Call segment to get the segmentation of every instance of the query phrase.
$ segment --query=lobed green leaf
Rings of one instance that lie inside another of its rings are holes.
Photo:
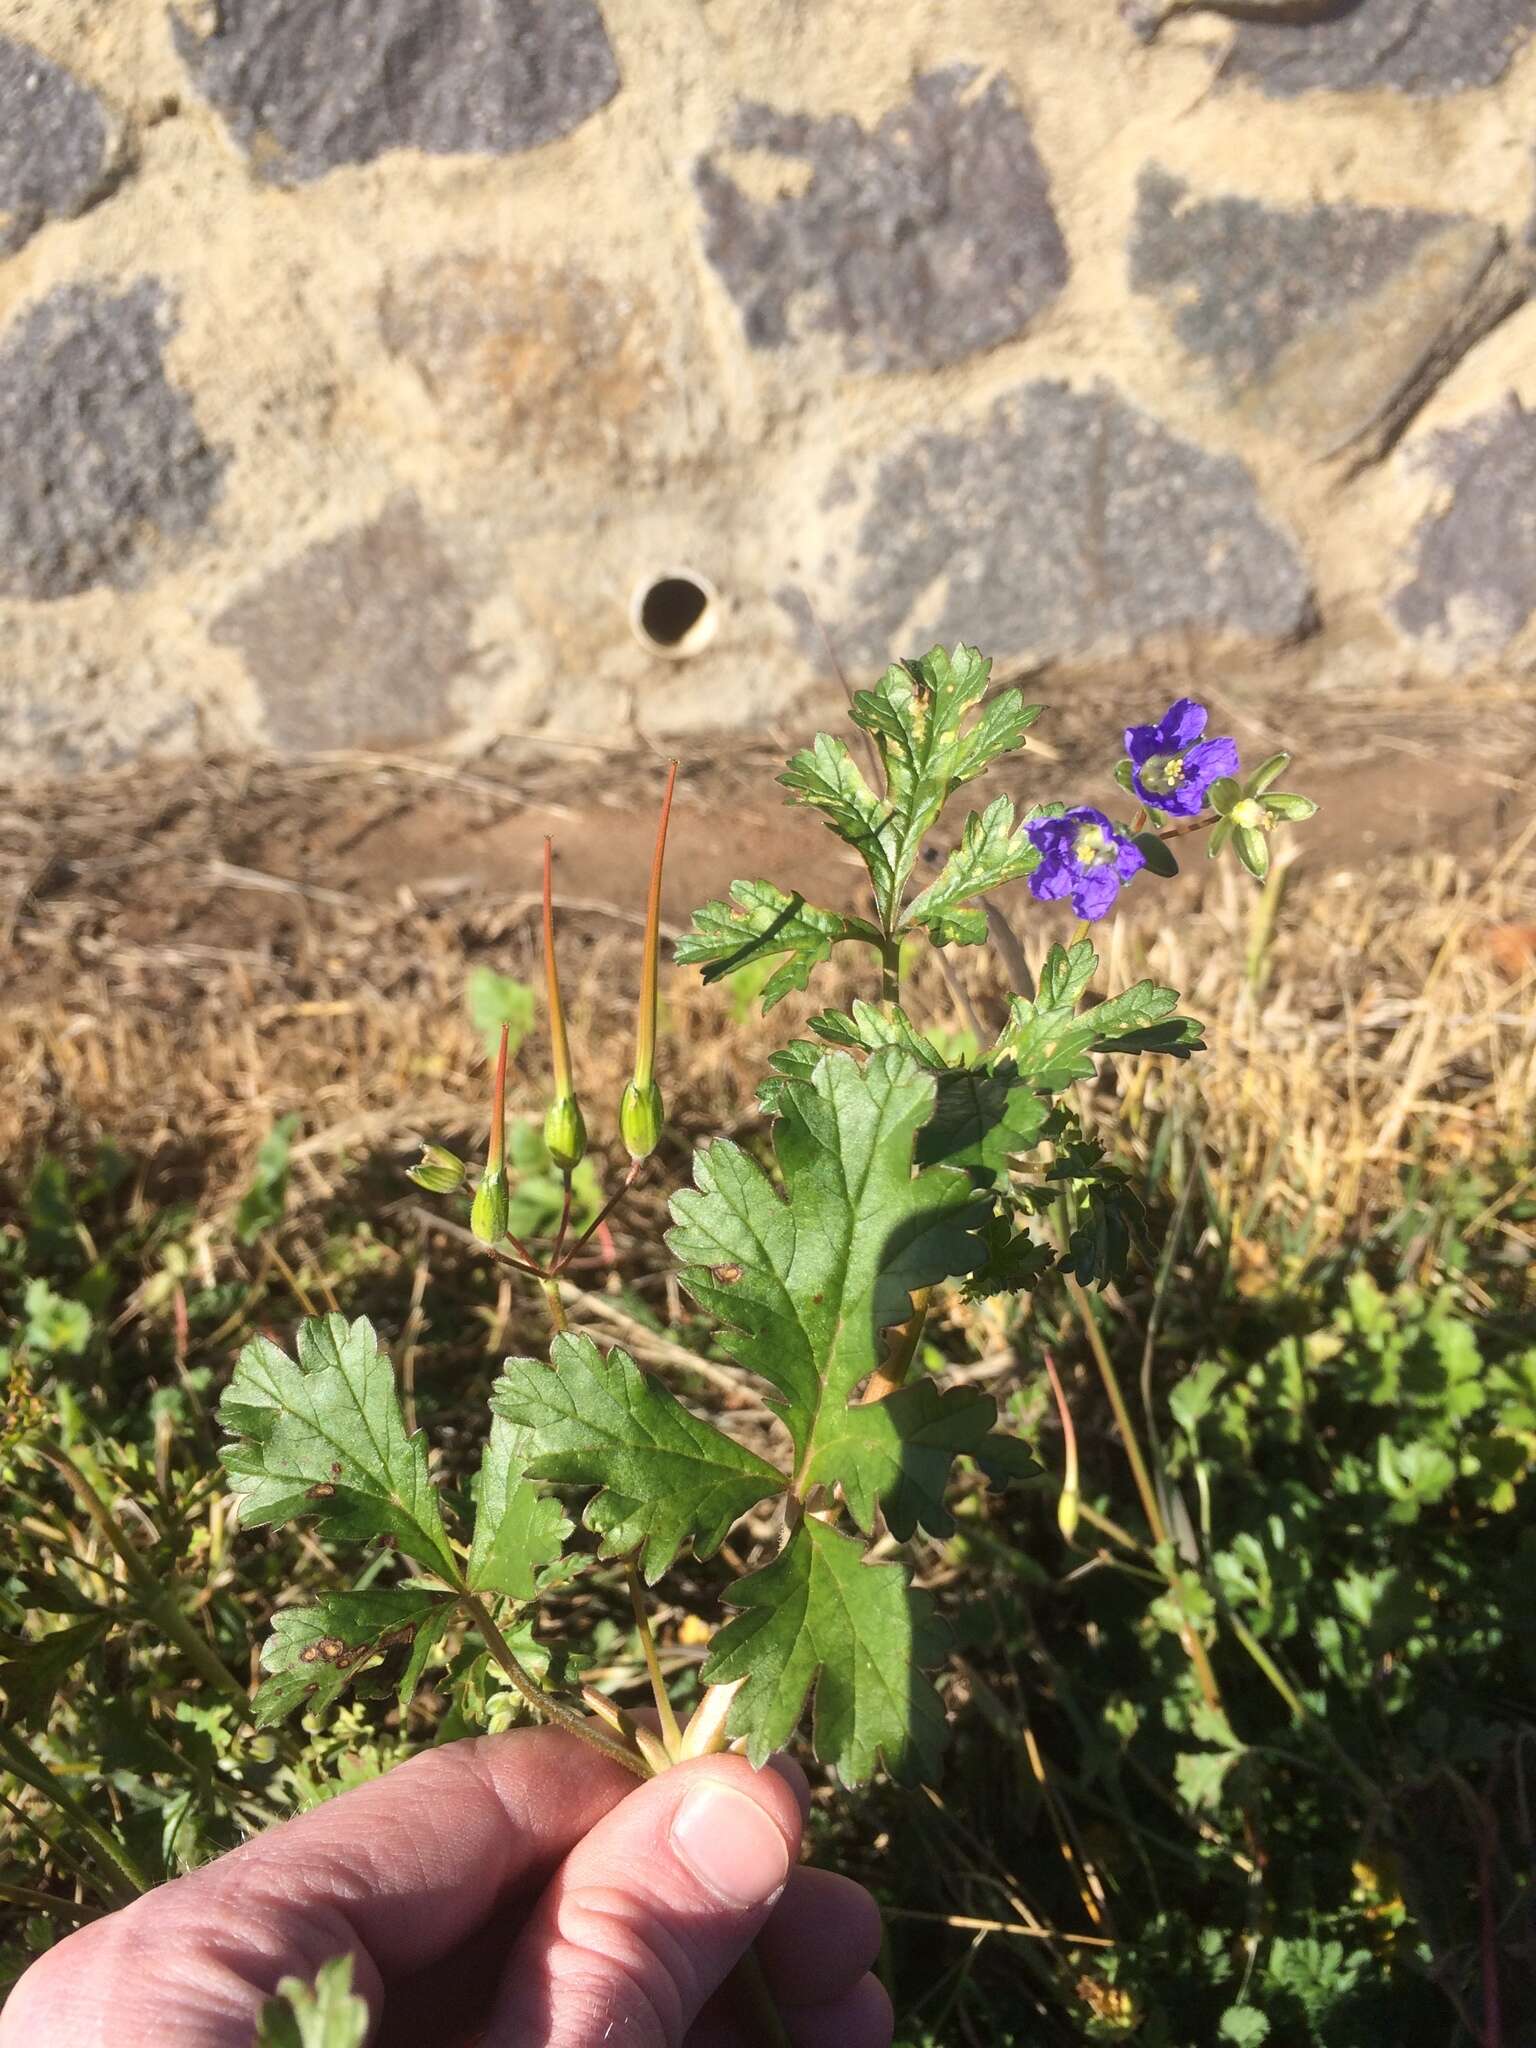
[[[293,1976],[280,1980],[276,1996],[265,2004],[252,2048],[364,2048],[372,2024],[366,2002],[352,1992],[353,1957],[349,1954],[334,1958],[321,1967],[313,1988]]]
[[[999,1461],[1011,1465],[1010,1476],[1021,1477],[1038,1468],[1016,1439],[993,1437],[997,1406],[990,1396],[962,1387],[942,1392],[930,1378],[907,1384],[878,1402],[850,1406],[824,1434],[809,1475],[812,1483],[840,1483],[851,1514],[865,1534],[873,1534],[876,1505],[883,1510],[892,1534],[905,1543],[921,1527],[936,1538],[950,1535],[955,1524],[945,1505],[945,1494],[955,1456],[964,1453],[983,1458],[990,1444],[1015,1446],[1023,1458],[1004,1450]]]
[[[388,1649],[407,1642],[413,1645],[412,1667],[418,1677],[428,1649],[452,1617],[456,1604],[452,1594],[404,1587],[350,1592],[325,1592],[314,1604],[277,1610],[260,1661],[266,1677],[254,1696],[253,1711],[258,1727],[278,1724],[301,1705],[322,1710],[332,1703],[365,1665]],[[414,1653],[421,1635],[430,1630],[419,1660]]]
[[[572,1526],[557,1502],[526,1480],[527,1435],[497,1412],[493,1419],[479,1474],[474,1528],[467,1577],[470,1588],[527,1603],[539,1590],[541,1572],[560,1557]]]
[[[360,1540],[390,1539],[421,1566],[452,1581],[457,1572],[428,1473],[425,1438],[406,1431],[396,1391],[393,1366],[368,1322],[333,1315],[304,1322],[298,1333],[296,1362],[263,1336],[243,1348],[218,1410],[223,1426],[236,1440],[223,1455],[232,1490],[240,1497],[242,1521],[251,1528],[311,1516],[336,1534]]]
[[[976,896],[1027,876],[1039,865],[1040,855],[1027,833],[1027,821],[1015,826],[1014,804],[1008,796],[1000,796],[983,812],[969,814],[960,843],[935,879],[907,908],[904,923],[926,928],[935,943],[977,944],[986,942],[987,926],[984,912],[961,912],[958,907]]]
[[[682,1283],[730,1332],[726,1344],[740,1364],[776,1389],[801,1462],[814,1453],[822,1420],[831,1420],[878,1363],[882,1332],[908,1316],[913,1290],[970,1270],[980,1251],[971,1229],[979,1218],[965,1174],[944,1167],[912,1172],[916,1134],[933,1112],[936,1082],[903,1050],[886,1047],[861,1066],[845,1053],[827,1053],[807,1077],[784,1079],[773,1141],[786,1192],[782,1198],[762,1168],[744,1150],[723,1139],[696,1155],[693,1188],[674,1195],[669,1246],[683,1264]]]
[[[761,1500],[785,1489],[786,1477],[759,1457],[684,1408],[663,1384],[640,1373],[630,1356],[616,1348],[605,1356],[587,1336],[563,1335],[555,1339],[549,1367],[527,1357],[507,1360],[490,1398],[494,1412],[521,1432],[528,1474],[562,1484],[594,1485],[600,1488],[583,1515],[587,1526],[602,1535],[604,1555],[640,1553],[646,1581],[655,1583],[689,1541],[701,1557],[713,1554],[733,1523]]]
[[[728,1731],[746,1740],[748,1757],[758,1767],[793,1734],[808,1694],[814,1690],[813,1748],[849,1786],[867,1780],[881,1763],[898,1779],[914,1778],[933,1766],[945,1734],[942,1703],[921,1669],[942,1655],[942,1638],[927,1596],[911,1589],[900,1565],[866,1563],[860,1541],[813,1517],[805,1518],[774,1562],[735,1585],[728,1598],[739,1611],[718,1634],[702,1676],[708,1685],[745,1681],[732,1706]]]
[[[896,825],[888,843],[893,885],[882,904],[891,918],[926,834],[955,789],[980,774],[998,757],[1023,745],[1027,729],[1040,714],[1040,706],[1026,706],[1016,689],[1003,692],[967,721],[987,689],[991,665],[976,649],[960,644],[951,654],[938,647],[916,662],[893,665],[872,690],[855,693],[852,709],[853,720],[873,735],[882,762]]]
[[[6,1723],[14,1729],[30,1726],[47,1727],[57,1693],[71,1671],[101,1643],[112,1624],[109,1615],[98,1614],[61,1628],[28,1636],[0,1634],[0,1694],[6,1702]]]
[[[880,947],[881,933],[866,920],[808,906],[799,895],[787,895],[766,881],[735,881],[731,886],[731,902],[715,900],[694,911],[692,930],[678,938],[674,955],[679,964],[704,966],[706,983],[716,981],[749,963],[783,955],[783,963],[762,988],[761,1001],[764,1014],[791,991],[805,989],[815,968],[829,958],[834,945],[852,940]]]
[[[1182,1058],[1204,1047],[1199,1023],[1176,1013],[1177,993],[1145,979],[1117,996],[1079,1013],[1078,1006],[1098,963],[1093,946],[1084,939],[1067,950],[1053,946],[1041,974],[1035,999],[1012,998],[1009,1022],[996,1042],[991,1059],[1007,1061],[1020,1077],[1043,1094],[1057,1093],[1094,1072],[1093,1056],[1107,1053],[1158,1051]]]
[[[791,791],[791,801],[820,810],[830,829],[859,852],[867,867],[878,901],[889,901],[895,886],[899,822],[892,804],[874,793],[843,741],[819,733],[810,747],[793,756],[777,781]]]

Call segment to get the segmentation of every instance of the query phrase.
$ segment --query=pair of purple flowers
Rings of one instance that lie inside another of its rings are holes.
[[[1042,858],[1030,878],[1031,891],[1038,900],[1069,898],[1079,918],[1094,922],[1110,911],[1120,888],[1146,866],[1146,858],[1134,838],[1094,807],[1083,806],[1031,823],[1026,830]],[[1155,725],[1132,726],[1124,731],[1132,788],[1145,807],[1177,818],[1199,815],[1212,783],[1239,772],[1238,748],[1231,738],[1202,739],[1209,715],[1205,706],[1183,698],[1174,703]]]

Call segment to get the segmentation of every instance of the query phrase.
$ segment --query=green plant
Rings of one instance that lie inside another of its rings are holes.
[[[874,970],[869,997],[820,1014],[771,1060],[759,1097],[775,1124],[770,1162],[723,1138],[697,1154],[691,1187],[673,1196],[670,1246],[682,1285],[714,1326],[714,1344],[771,1393],[751,1444],[641,1372],[630,1355],[565,1330],[562,1289],[575,1257],[635,1187],[664,1134],[656,1061],[656,938],[665,808],[653,875],[635,1068],[618,1115],[630,1163],[605,1203],[588,1154],[561,1008],[546,861],[546,965],[556,1090],[542,1128],[506,1125],[507,1070],[522,1005],[483,987],[476,1020],[494,1028],[497,1058],[489,1143],[470,1222],[493,1260],[536,1285],[555,1330],[549,1358],[509,1358],[496,1384],[480,1469],[434,1483],[423,1436],[408,1429],[391,1361],[365,1318],[310,1317],[291,1356],[265,1336],[245,1346],[219,1407],[245,1527],[304,1521],[355,1571],[306,1605],[277,1607],[255,1703],[257,1728],[276,1730],[300,1710],[312,1739],[386,1684],[404,1712],[426,1674],[447,1700],[446,1727],[485,1725],[516,1706],[565,1726],[643,1776],[734,1740],[758,1761],[790,1737],[813,1694],[812,1746],[845,1783],[931,1774],[947,1718],[929,1675],[946,1654],[931,1600],[886,1553],[896,1545],[951,1534],[956,1466],[1003,1484],[1039,1474],[989,1394],[918,1371],[938,1290],[968,1304],[1063,1285],[1096,1351],[1147,1514],[1146,1556],[1205,1708],[1216,1761],[1181,1773],[1192,1803],[1219,1801],[1242,1761],[1204,1639],[1206,1589],[1180,1567],[1085,1289],[1123,1281],[1148,1230],[1141,1195],[1080,1099],[1101,1058],[1198,1052],[1201,1029],[1152,981],[1090,1001],[1098,961],[1085,930],[1137,873],[1174,870],[1167,842],[1206,824],[1198,734],[1130,763],[1130,781],[1153,760],[1162,779],[1123,829],[1089,806],[1040,805],[1019,817],[1007,795],[966,817],[958,841],[913,890],[925,845],[957,791],[1021,745],[1036,713],[1011,690],[986,700],[987,665],[966,648],[897,667],[853,702],[874,780],[827,734],[792,761],[783,781],[861,855],[870,881],[868,913],[820,910],[766,882],[736,883],[729,902],[704,906],[677,952],[712,978],[760,976],[764,1010],[807,982],[836,946],[866,948]],[[989,893],[1024,879],[1039,900],[1070,897],[1084,921],[1067,946],[1053,946],[991,1043],[912,1016],[902,999],[911,949],[981,945]],[[759,1556],[714,1593],[734,1612],[714,1638],[694,1712],[684,1718],[662,1677],[644,1594],[686,1555],[709,1561],[746,1516]],[[578,1575],[600,1575],[608,1560],[625,1572],[661,1730],[657,1735],[580,1679],[581,1646],[549,1641],[547,1619]],[[291,1127],[277,1127],[238,1221],[242,1240],[282,1218]],[[227,1720],[197,1728],[212,1767],[299,1769],[280,1747],[258,1756]],[[450,1192],[463,1169],[435,1146],[416,1175],[431,1192]],[[550,1489],[584,1492],[583,1540]],[[166,1294],[180,1300],[187,1262],[166,1258]],[[1394,1481],[1413,1495],[1432,1475],[1394,1465]],[[143,1610],[177,1640],[176,1602],[157,1610]],[[205,1681],[239,1702],[223,1667]]]
[[[1010,690],[984,703],[988,664],[964,647],[894,669],[852,705],[881,773],[877,790],[830,735],[791,761],[783,782],[859,852],[869,873],[874,917],[812,909],[765,883],[737,884],[734,905],[707,905],[677,953],[717,977],[771,954],[788,956],[761,996],[767,1009],[838,943],[866,944],[879,959],[881,1000],[813,1018],[814,1037],[778,1052],[760,1097],[775,1119],[774,1173],[723,1138],[696,1156],[693,1187],[673,1197],[670,1247],[689,1295],[717,1322],[725,1350],[770,1389],[789,1455],[771,1462],[685,1407],[627,1356],[566,1332],[558,1282],[568,1260],[573,1178],[586,1147],[560,998],[546,845],[545,948],[556,1087],[543,1138],[566,1189],[551,1252],[540,1257],[513,1227],[504,1129],[508,1028],[500,1030],[488,1160],[476,1194],[471,1228],[500,1260],[541,1284],[556,1331],[549,1361],[510,1359],[492,1395],[493,1424],[464,1537],[453,1538],[427,1476],[425,1444],[404,1432],[391,1371],[366,1323],[306,1323],[294,1363],[262,1339],[244,1352],[221,1407],[246,1526],[303,1516],[354,1540],[386,1540],[413,1576],[284,1613],[264,1657],[263,1720],[331,1698],[385,1648],[408,1644],[404,1698],[448,1628],[467,1625],[531,1709],[580,1730],[580,1701],[534,1678],[506,1637],[546,1582],[581,1567],[547,1486],[582,1487],[599,1556],[624,1559],[634,1581],[657,1582],[685,1547],[707,1559],[742,1516],[768,1508],[779,1533],[764,1562],[723,1595],[734,1610],[704,1667],[705,1702],[685,1733],[658,1683],[659,1739],[620,1715],[591,1740],[653,1770],[695,1747],[741,1741],[755,1762],[789,1738],[814,1691],[814,1749],[847,1782],[933,1768],[944,1718],[926,1671],[943,1653],[927,1605],[899,1565],[867,1558],[880,1523],[901,1541],[952,1527],[944,1496],[955,1459],[973,1459],[998,1480],[1035,1469],[986,1394],[908,1380],[933,1288],[957,1282],[976,1298],[1035,1283],[1056,1267],[1099,1285],[1123,1272],[1140,1219],[1130,1188],[1065,1098],[1100,1055],[1197,1050],[1200,1030],[1151,982],[1083,1007],[1098,959],[1086,939],[1055,949],[987,1052],[952,1064],[899,1005],[903,942],[917,937],[941,948],[985,939],[984,894],[1032,874],[1097,903],[1147,862],[1100,814],[1045,805],[1018,822],[1007,796],[967,818],[959,845],[924,889],[908,894],[925,843],[955,792],[1022,744],[1038,711]],[[661,1136],[655,1064],[656,933],[670,778],[654,864],[635,1068],[619,1116],[631,1158],[620,1200]],[[1034,1226],[1056,1218],[1061,1246]]]

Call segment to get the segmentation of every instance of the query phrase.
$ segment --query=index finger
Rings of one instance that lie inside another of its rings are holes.
[[[103,2048],[129,2040],[153,2040],[159,2048],[247,2048],[262,2005],[285,1974],[312,1979],[325,1959],[347,1951],[358,1957],[357,1988],[377,2010],[383,1983],[422,1969],[457,1948],[497,1909],[540,1890],[570,1849],[637,1784],[627,1772],[561,1730],[541,1729],[465,1740],[417,1757],[377,1780],[278,1827],[202,1869],[71,1935],[24,1974],[0,2015],[0,2048]]]

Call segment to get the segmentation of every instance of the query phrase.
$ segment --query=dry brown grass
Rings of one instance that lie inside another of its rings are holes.
[[[1341,1230],[1390,1199],[1402,1166],[1416,1159],[1432,1170],[1529,1150],[1536,1085],[1536,826],[1480,865],[1425,855],[1370,871],[1326,872],[1303,860],[1260,893],[1233,871],[1193,872],[1169,891],[1143,890],[1104,932],[1101,986],[1117,989],[1145,972],[1172,984],[1209,1027],[1210,1052],[1183,1067],[1167,1060],[1130,1063],[1107,1081],[1133,1143],[1147,1147],[1169,1111],[1202,1135],[1221,1197],[1317,1212]],[[56,991],[0,1006],[0,1153],[17,1173],[43,1147],[72,1149],[105,1132],[138,1157],[198,1160],[198,1181],[215,1207],[242,1181],[259,1140],[281,1114],[298,1113],[299,1191],[327,1192],[345,1162],[435,1136],[475,1141],[485,1084],[481,1048],[464,1015],[463,983],[473,960],[537,981],[532,905],[526,897],[452,907],[400,894],[386,903],[279,886],[241,897],[285,914],[280,940],[225,931],[222,944],[190,943],[168,910],[161,931],[130,930],[122,909],[93,941],[74,914],[72,968]],[[769,1052],[824,1003],[844,1001],[862,984],[842,966],[770,1016],[733,1019],[729,996],[678,972],[668,983],[663,1079],[676,1120],[689,1137],[741,1121]],[[571,908],[563,918],[566,977],[591,1127],[604,1132],[628,1067],[637,936],[625,918]],[[979,950],[958,959],[965,994],[988,1025],[1000,1018],[1007,991],[998,959]],[[914,973],[909,999],[919,1015],[957,1022],[956,999],[929,958]],[[532,1108],[543,1093],[542,1050],[535,1039],[519,1061],[518,1096]],[[1028,913],[1027,898],[1014,907],[1033,959],[1065,926]]]

